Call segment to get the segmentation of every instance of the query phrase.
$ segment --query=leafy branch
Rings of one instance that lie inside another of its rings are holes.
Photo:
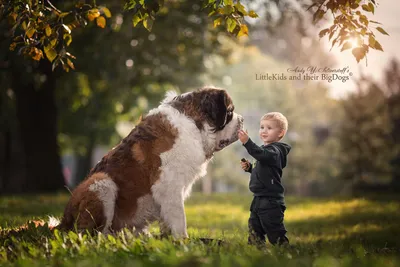
[[[322,30],[318,33],[320,38],[327,36],[329,40],[332,44],[331,49],[336,45],[341,48],[341,52],[352,48],[352,54],[358,62],[364,58],[365,58],[370,48],[377,50],[383,51],[383,48],[376,38],[375,34],[371,28],[385,35],[389,35],[380,25],[381,23],[373,20],[369,20],[367,16],[370,13],[374,14],[377,4],[375,0],[319,0],[311,5],[309,9],[314,9],[313,22],[316,23],[322,19],[326,13],[330,12],[334,16],[333,25],[328,28]]]

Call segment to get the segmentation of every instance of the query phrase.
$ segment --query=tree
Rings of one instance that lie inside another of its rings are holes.
[[[65,70],[74,69],[72,61],[74,57],[66,50],[72,41],[71,32],[78,28],[86,25],[88,21],[95,21],[98,26],[104,28],[106,24],[106,17],[111,18],[111,13],[107,7],[87,4],[80,2],[74,5],[66,6],[64,11],[59,10],[50,1],[14,0],[0,2],[0,19],[7,17],[10,22],[13,41],[10,46],[13,51],[17,46],[21,46],[19,52],[39,62],[45,55],[55,68],[60,62]],[[298,9],[300,5],[313,12],[313,21],[317,22],[325,17],[327,13],[331,13],[334,18],[332,26],[320,31],[319,36],[329,35],[329,41],[332,37],[332,46],[337,45],[342,47],[341,51],[352,48],[352,53],[358,62],[366,56],[370,48],[383,51],[382,47],[371,30],[368,24],[381,24],[377,21],[369,20],[365,14],[369,12],[374,13],[377,4],[377,0],[314,0],[312,4],[308,5],[308,1],[300,1],[295,4],[286,0],[281,2],[273,0],[264,0],[267,7],[274,3],[284,15],[287,8],[294,7],[295,14],[303,13]],[[258,18],[257,13],[252,10],[248,11],[239,0],[235,3],[231,0],[205,0],[200,2],[203,10],[213,17],[214,27],[221,25],[229,32],[237,36],[248,35],[248,29],[244,21],[244,17]],[[133,26],[140,24],[150,31],[157,15],[167,12],[167,4],[162,0],[147,1],[143,0],[126,0],[124,9],[133,13]],[[379,25],[376,30],[383,34],[389,34]],[[271,19],[270,13],[267,12],[267,19]],[[281,16],[283,21],[286,16]],[[22,31],[22,35],[17,33]]]
[[[203,69],[203,57],[218,50],[218,41],[215,35],[216,31],[205,23],[206,15],[198,14],[199,8],[185,1],[180,5],[171,6],[169,15],[163,14],[158,17],[160,24],[153,27],[152,34],[143,29],[129,30],[130,26],[120,23],[129,16],[120,14],[112,8],[115,6],[109,3],[109,9],[117,14],[103,31],[97,31],[89,27],[83,31],[78,31],[74,36],[74,41],[79,47],[69,47],[73,53],[80,56],[75,65],[79,66],[79,72],[64,72],[59,68],[53,69],[49,61],[42,59],[39,63],[25,60],[6,49],[2,50],[1,61],[6,65],[2,82],[9,83],[10,87],[2,87],[2,94],[6,95],[8,88],[15,93],[19,117],[18,121],[25,131],[22,137],[25,154],[20,159],[28,167],[27,174],[13,191],[24,192],[54,191],[61,188],[63,184],[57,144],[57,126],[73,140],[70,144],[78,145],[83,140],[108,143],[107,136],[114,130],[116,118],[128,113],[138,117],[141,110],[132,110],[139,95],[145,97],[151,103],[160,99],[168,85],[197,84],[194,74]],[[7,31],[0,31],[6,35],[1,45],[6,47],[10,40]],[[58,112],[61,112],[61,125],[57,124]],[[83,156],[90,157],[90,145],[86,151]],[[2,21],[2,29],[7,28],[6,22]],[[48,158],[57,161],[57,164],[46,160]],[[5,118],[12,114],[0,114]],[[67,6],[72,2],[62,1]],[[51,181],[58,181],[53,185]],[[5,188],[4,192],[11,192]],[[91,81],[85,85],[85,81]],[[55,111],[55,107],[61,108]]]
[[[400,69],[398,61],[393,59],[385,70],[383,75],[384,79],[382,83],[377,83],[366,77],[361,78],[358,82],[358,91],[342,102],[345,111],[344,118],[339,128],[342,151],[341,161],[342,177],[353,182],[353,189],[367,190],[371,190],[375,191],[380,188],[386,192],[390,190],[397,192],[400,190],[400,91]]]

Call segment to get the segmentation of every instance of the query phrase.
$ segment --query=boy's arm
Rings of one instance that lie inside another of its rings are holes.
[[[271,163],[275,163],[278,158],[278,152],[271,147],[266,148],[262,148],[258,146],[249,138],[247,142],[243,145],[247,150],[249,154],[257,160],[261,162]]]

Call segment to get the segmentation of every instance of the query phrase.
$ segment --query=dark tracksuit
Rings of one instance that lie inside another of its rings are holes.
[[[286,230],[283,222],[284,218],[285,205],[284,198],[284,188],[281,182],[282,170],[286,165],[287,161],[287,155],[291,148],[289,145],[281,142],[276,142],[263,146],[259,147],[250,138],[244,145],[248,152],[256,161],[254,165],[250,165],[250,168],[246,171],[251,173],[249,187],[254,197],[250,209],[251,212],[248,224],[249,226],[249,244],[253,244],[260,245],[265,244],[265,235],[267,235],[268,239],[271,244],[280,244],[290,242],[286,236]]]

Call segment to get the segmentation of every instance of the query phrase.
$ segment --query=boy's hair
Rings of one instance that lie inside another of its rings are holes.
[[[265,114],[261,117],[260,121],[265,120],[274,120],[278,122],[278,125],[283,132],[284,132],[282,136],[279,140],[279,141],[283,139],[283,138],[287,132],[288,128],[288,121],[287,119],[282,113],[278,112],[270,112],[266,114]]]

